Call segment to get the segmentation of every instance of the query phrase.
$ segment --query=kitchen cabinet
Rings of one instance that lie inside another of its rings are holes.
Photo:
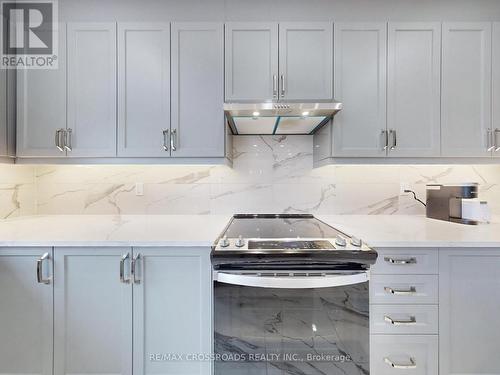
[[[496,157],[500,157],[500,106],[497,104],[500,103],[500,21],[493,24],[492,48],[492,103],[494,103],[492,107],[492,135],[493,139],[491,144],[494,145],[493,154]]]
[[[66,76],[67,72],[66,55],[66,24],[58,24],[59,41],[58,58],[58,69],[51,70],[39,69],[33,69],[17,70],[17,142],[16,153],[18,158],[33,157],[62,157],[66,155],[65,147],[57,148],[57,136],[62,134],[58,131],[66,129],[66,98]]]
[[[0,73],[0,158],[8,156],[8,105],[7,101],[8,95],[7,74],[8,70],[1,70]]]
[[[210,253],[207,249],[197,248],[161,249],[134,248],[135,269],[133,310],[134,322],[134,373],[147,375],[152,374],[196,374],[203,375],[211,373],[211,361],[190,360],[186,356],[190,354],[203,353],[208,354],[212,352],[212,322],[211,299],[212,291]],[[183,355],[183,361],[162,360],[160,355],[169,353]],[[160,359],[155,359],[157,354]]]
[[[66,141],[68,156],[75,157],[111,157],[116,156],[116,98],[117,94],[116,81],[116,23],[68,23],[67,47],[68,61],[67,65],[68,93],[67,97],[68,109],[67,139]]]
[[[277,100],[278,92],[278,25],[274,23],[238,23],[225,23],[225,98],[226,102],[265,101]]]
[[[279,23],[279,63],[280,85],[279,99],[285,101],[296,101],[333,100],[333,31],[332,24],[328,22],[322,23]]]
[[[492,60],[491,23],[443,23],[442,30],[443,47],[442,52],[442,103],[441,126],[442,155],[450,157],[491,157],[491,76]]]
[[[0,253],[0,330],[1,334],[0,347],[0,375],[23,374],[52,375],[53,312],[52,307],[53,302],[52,275],[52,250],[48,248],[1,248]],[[39,272],[37,275],[37,264],[39,264]]]
[[[498,249],[485,250],[479,249],[452,249],[439,251],[439,293],[440,297],[439,318],[440,353],[440,375],[463,374],[500,374],[500,359],[497,353],[500,346],[500,322],[497,315],[500,310],[500,277],[498,271],[500,264],[500,254]]]
[[[225,125],[223,109],[224,97],[224,44],[223,25],[219,23],[172,23],[172,42],[171,51],[172,55],[171,110],[170,150],[173,157],[225,157]]]
[[[54,266],[54,319],[55,323],[54,360],[54,375],[79,374],[109,374],[132,375],[132,287],[129,269],[131,254],[131,248],[56,248]],[[121,281],[121,265],[124,275]]]
[[[126,23],[119,23],[118,29],[118,157],[159,157],[170,156],[168,141],[170,129],[170,24]]]
[[[387,126],[389,145],[387,154],[391,157],[434,157],[440,155],[440,109],[441,27],[440,23],[389,23],[388,30],[388,51]]]
[[[332,24],[327,22],[306,23],[226,23],[225,79],[226,77],[225,98],[227,102],[264,101],[311,101],[332,100],[332,87],[333,83],[332,72]]]
[[[335,117],[333,123],[333,156],[342,157],[377,157],[386,155],[385,144],[386,116],[386,67],[387,25],[383,23],[335,23],[334,28],[334,78],[334,96],[336,100],[342,102],[345,107]]]

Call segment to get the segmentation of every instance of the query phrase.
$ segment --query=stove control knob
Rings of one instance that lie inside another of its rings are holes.
[[[220,239],[219,243],[220,247],[224,247],[222,248],[228,247],[230,243],[228,239],[227,240],[227,236],[225,236],[221,239]]]
[[[352,237],[351,240],[351,244],[356,247],[361,247],[363,243],[362,240],[356,237]]]
[[[245,241],[242,237],[241,234],[236,241],[235,244],[238,247],[244,247],[245,245]]]
[[[346,240],[345,238],[341,236],[337,236],[335,242],[336,245],[341,247],[345,247],[347,243],[346,244]]]

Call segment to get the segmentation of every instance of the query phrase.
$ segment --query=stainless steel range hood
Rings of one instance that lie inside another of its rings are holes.
[[[312,134],[328,122],[336,113],[342,109],[342,104],[337,102],[321,103],[274,103],[273,102],[256,104],[246,103],[228,103],[224,104],[224,111],[228,122],[234,135],[259,135],[290,134],[303,135]]]

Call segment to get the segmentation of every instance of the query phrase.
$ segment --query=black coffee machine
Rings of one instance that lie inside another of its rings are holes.
[[[435,219],[471,225],[476,225],[480,222],[473,220],[463,218],[462,206],[462,201],[468,199],[474,199],[478,198],[479,185],[476,183],[468,183],[464,184],[455,184],[451,185],[435,184],[431,184],[427,185],[427,204],[426,211],[427,217]]]

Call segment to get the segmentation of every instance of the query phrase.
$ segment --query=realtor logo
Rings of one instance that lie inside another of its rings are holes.
[[[0,67],[6,69],[57,69],[57,45],[58,37],[57,8],[57,0],[2,0],[0,4],[2,17],[1,21],[1,45]]]

